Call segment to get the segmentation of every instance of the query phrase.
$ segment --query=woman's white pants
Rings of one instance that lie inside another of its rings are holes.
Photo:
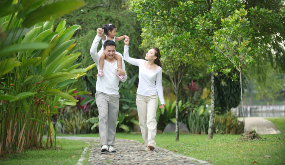
[[[156,147],[155,138],[157,130],[156,114],[158,103],[158,99],[157,95],[148,96],[144,96],[137,94],[136,101],[137,108],[138,112],[140,128],[141,128],[142,137],[144,141],[145,146],[152,145],[155,147]]]

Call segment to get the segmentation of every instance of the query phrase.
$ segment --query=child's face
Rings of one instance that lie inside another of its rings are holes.
[[[116,35],[117,28],[114,28],[111,32],[109,29],[108,34],[110,37],[115,37]]]

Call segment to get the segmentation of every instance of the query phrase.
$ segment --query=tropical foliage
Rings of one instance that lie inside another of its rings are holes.
[[[190,133],[197,134],[206,134],[209,127],[209,113],[204,109],[204,105],[201,105],[200,107],[193,111],[190,111],[188,115],[188,120],[187,120],[189,131]]]
[[[76,69],[79,65],[72,65],[81,53],[74,53],[70,54],[69,52],[75,45],[75,40],[70,40],[75,31],[81,27],[76,25],[66,28],[66,22],[63,21],[54,29],[53,20],[62,15],[68,13],[85,5],[84,1],[73,0],[69,1],[60,1],[43,6],[44,0],[18,1],[5,0],[0,2],[0,21],[1,25],[0,56],[0,75],[1,81],[0,88],[0,99],[4,102],[0,108],[0,154],[4,152],[17,152],[21,153],[24,149],[35,147],[42,147],[42,141],[46,126],[48,129],[48,139],[45,147],[53,147],[53,141],[51,137],[54,131],[51,119],[52,115],[58,113],[58,108],[70,103],[75,104],[76,100],[68,93],[67,85],[76,81],[78,77],[92,67],[85,69]]]
[[[164,108],[159,108],[160,104],[158,104],[156,115],[157,124],[157,128],[163,130],[167,124],[172,123],[176,123],[176,101],[173,101],[172,103],[168,100],[166,100]],[[189,106],[189,102],[188,102],[184,104],[183,105],[181,100],[178,102],[178,106],[180,117],[183,116],[184,116],[185,113],[187,113],[187,109]],[[182,119],[184,118],[180,118],[180,120]]]

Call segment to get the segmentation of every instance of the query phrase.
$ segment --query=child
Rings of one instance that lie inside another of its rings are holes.
[[[100,68],[98,73],[97,76],[103,76],[103,70],[104,60],[106,57],[105,53],[103,51],[103,45],[106,40],[113,40],[114,42],[116,41],[120,41],[129,36],[124,35],[119,37],[116,37],[116,33],[117,29],[115,25],[111,24],[104,24],[102,27],[103,31],[104,30],[105,35],[102,33],[100,37],[102,38],[102,47],[100,51],[98,52],[99,56],[101,54],[100,58],[99,67]],[[116,51],[114,58],[117,60],[117,64],[118,68],[122,69],[122,57],[120,53]],[[125,76],[120,75],[117,73],[115,74],[121,79],[125,78],[123,77]]]

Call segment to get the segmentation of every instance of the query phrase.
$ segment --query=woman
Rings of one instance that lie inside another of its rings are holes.
[[[156,146],[155,139],[157,129],[156,114],[157,107],[158,103],[158,96],[161,103],[160,109],[164,107],[164,101],[162,83],[162,71],[160,59],[161,56],[158,48],[153,48],[149,50],[145,57],[145,60],[141,59],[129,58],[129,38],[125,38],[124,56],[124,60],[131,64],[139,67],[139,83],[137,91],[136,103],[139,117],[139,122],[141,130],[143,140],[146,147],[146,151],[153,151]]]

